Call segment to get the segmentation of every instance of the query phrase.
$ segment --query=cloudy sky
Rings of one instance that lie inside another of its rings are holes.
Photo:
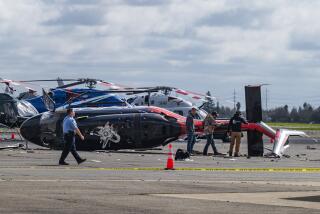
[[[234,89],[237,93],[237,99],[243,102],[244,85],[268,83],[269,99],[269,106],[287,105],[301,105],[305,100],[319,107],[320,103],[320,58],[320,1],[312,0],[135,0],[0,0],[0,77],[8,79],[25,79],[67,77],[93,77],[133,86],[169,85],[200,92],[210,91],[225,105],[231,100]]]

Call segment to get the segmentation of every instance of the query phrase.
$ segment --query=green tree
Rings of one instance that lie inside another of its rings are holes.
[[[204,103],[202,108],[209,113],[210,113],[216,110],[216,108],[214,100],[211,95],[211,93],[209,90],[206,94],[205,101],[205,103]]]

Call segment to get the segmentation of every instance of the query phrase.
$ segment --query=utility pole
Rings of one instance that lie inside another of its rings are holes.
[[[268,111],[268,89],[266,87],[265,91],[266,89],[265,94],[266,92],[266,111]]]
[[[234,88],[233,96],[234,108],[235,111],[236,107],[236,92]]]

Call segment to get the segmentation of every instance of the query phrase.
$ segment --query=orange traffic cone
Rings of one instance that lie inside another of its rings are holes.
[[[11,140],[14,140],[15,138],[15,134],[13,133],[11,133]]]
[[[170,143],[168,147],[169,149],[168,157],[167,161],[167,165],[165,169],[166,170],[174,170],[174,164],[173,155],[172,146]]]

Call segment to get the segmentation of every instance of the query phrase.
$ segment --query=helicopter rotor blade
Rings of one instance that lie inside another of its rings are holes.
[[[79,79],[62,79],[59,78],[55,79],[47,79],[31,80],[19,80],[15,82],[19,82],[26,83],[31,82],[56,82],[57,80],[68,81],[79,81]]]
[[[136,88],[124,85],[116,84],[111,82],[107,82],[102,80],[99,80],[98,83],[102,84],[104,86],[108,87],[112,89],[119,90],[133,90],[138,88]]]
[[[55,87],[58,89],[62,89],[74,86],[79,85],[86,83],[86,81],[79,81],[75,82],[72,83],[68,84],[66,84],[61,86]]]

